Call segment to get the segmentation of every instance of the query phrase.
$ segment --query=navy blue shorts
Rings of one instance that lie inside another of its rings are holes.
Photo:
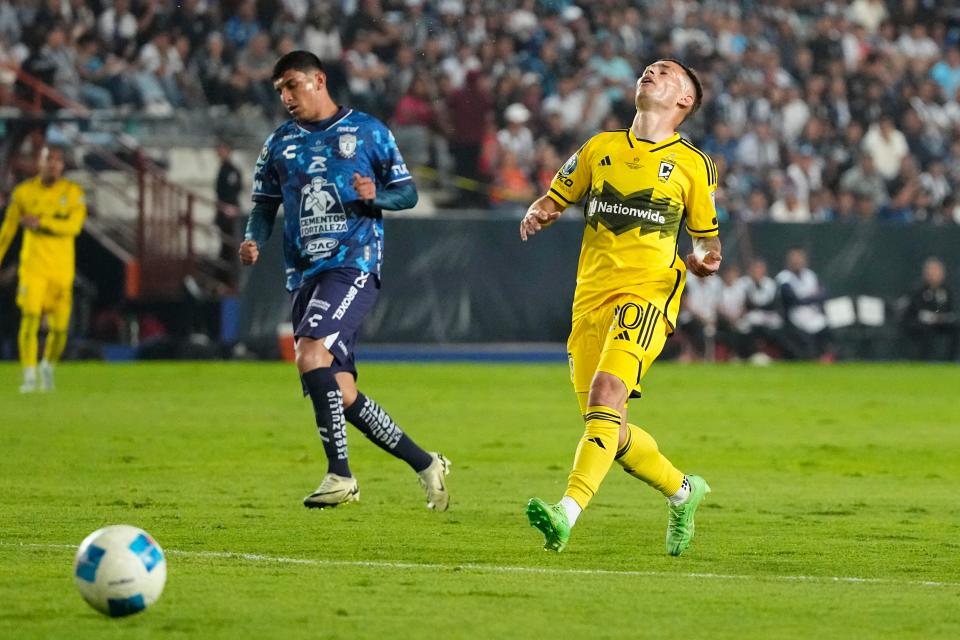
[[[363,321],[374,305],[379,293],[380,283],[377,275],[350,268],[340,268],[322,272],[305,283],[292,294],[292,321],[295,339],[306,337],[321,341],[334,357],[333,372],[348,371],[356,377],[354,350],[358,334]]]

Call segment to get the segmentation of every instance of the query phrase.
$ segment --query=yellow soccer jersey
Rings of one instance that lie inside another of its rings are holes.
[[[584,211],[586,223],[579,262],[573,308],[574,319],[622,293],[638,295],[659,307],[672,329],[676,321],[686,268],[678,253],[679,232],[684,220],[688,234],[699,237],[716,236],[719,230],[713,196],[717,182],[717,170],[711,159],[677,134],[659,143],[638,139],[631,129],[598,133],[562,166],[552,182],[548,195],[563,207],[571,206],[586,196]]]
[[[38,216],[40,226],[36,229],[24,228],[19,270],[21,275],[41,276],[60,283],[71,283],[75,274],[75,237],[80,233],[86,214],[84,192],[78,184],[65,179],[60,179],[48,187],[37,177],[20,183],[14,190],[0,230],[0,261],[14,238],[23,216]]]

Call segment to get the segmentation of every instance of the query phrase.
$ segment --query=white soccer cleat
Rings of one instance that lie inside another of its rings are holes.
[[[355,502],[359,500],[359,490],[357,480],[353,477],[346,477],[331,473],[327,473],[318,488],[311,494],[304,498],[303,503],[307,508],[331,508],[349,502]]]
[[[40,364],[40,391],[52,391],[55,389],[54,378],[54,366],[50,363],[43,360]]]
[[[32,393],[37,390],[36,371],[36,367],[28,367],[23,370],[23,382],[19,388],[20,394]]]
[[[427,508],[438,511],[447,511],[449,504],[449,495],[445,485],[444,476],[448,474],[451,464],[442,454],[431,452],[430,454],[433,459],[432,464],[422,471],[418,472],[419,483],[424,489],[427,495]]]

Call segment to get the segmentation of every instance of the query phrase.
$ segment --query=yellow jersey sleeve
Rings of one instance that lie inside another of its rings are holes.
[[[22,215],[22,209],[20,204],[21,188],[18,186],[12,193],[10,201],[6,210],[2,226],[0,226],[0,261],[1,263],[9,247],[17,232]]]
[[[552,181],[548,194],[552,199],[565,208],[576,204],[587,192],[591,185],[592,178],[590,157],[591,153],[591,144],[595,138],[591,138],[573,155],[569,158],[559,170]]]
[[[67,194],[67,203],[64,211],[44,219],[41,226],[41,230],[46,233],[59,236],[74,237],[80,234],[87,213],[84,193],[82,187],[75,183],[70,183]]]
[[[685,196],[686,228],[689,235],[695,237],[706,237],[718,235],[719,229],[715,203],[714,201],[718,178],[716,166],[707,155],[697,150],[702,160],[696,162],[697,169],[691,182],[690,187]]]

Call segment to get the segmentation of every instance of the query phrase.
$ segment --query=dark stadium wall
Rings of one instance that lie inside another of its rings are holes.
[[[516,220],[455,217],[451,218],[387,219],[385,265],[380,299],[364,328],[364,342],[452,343],[459,342],[562,342],[566,340],[582,224],[564,220],[525,244],[519,240]],[[960,228],[886,225],[793,225],[756,223],[748,225],[725,225],[723,236],[725,262],[744,266],[751,255],[766,258],[772,276],[780,270],[787,249],[798,246],[808,249],[811,265],[832,295],[875,295],[892,302],[917,284],[923,259],[934,254],[945,260],[955,286],[959,284],[960,262],[955,250],[960,244]],[[283,270],[278,228],[256,267],[247,273],[242,284],[241,333],[247,341],[275,341],[276,327],[289,319],[289,301],[283,289]],[[685,254],[690,240],[682,238],[680,253]]]

